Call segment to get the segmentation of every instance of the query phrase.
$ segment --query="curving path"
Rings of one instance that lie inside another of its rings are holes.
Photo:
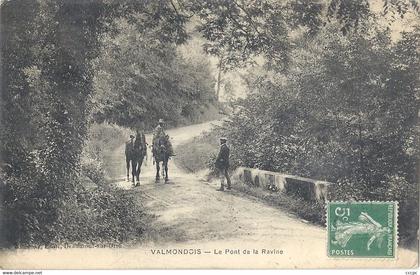
[[[415,266],[417,262],[417,254],[413,251],[398,248],[398,260],[339,260],[326,258],[326,230],[322,227],[313,225],[255,198],[246,196],[235,191],[225,192],[216,192],[217,183],[204,181],[199,175],[190,174],[178,168],[175,161],[170,162],[169,173],[171,181],[167,184],[154,182],[154,167],[149,159],[143,167],[140,187],[134,188],[125,179],[124,147],[122,146],[110,153],[107,166],[115,185],[136,197],[138,202],[157,217],[151,225],[155,232],[147,232],[147,240],[135,244],[133,248],[114,248],[39,250],[21,250],[14,253],[0,254],[0,265],[26,267],[34,269],[51,268],[73,268],[77,269],[90,268],[212,268],[342,268],[381,267],[406,268]],[[211,128],[211,122],[169,130],[174,147]],[[253,254],[254,249],[260,253]],[[152,138],[147,136],[148,142]],[[250,254],[243,253],[248,250]]]

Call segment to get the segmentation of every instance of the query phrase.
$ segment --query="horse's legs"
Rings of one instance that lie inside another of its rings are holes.
[[[130,160],[127,156],[126,159],[126,165],[127,177],[127,181],[129,181],[129,176],[130,164]]]
[[[158,160],[156,159],[155,158],[156,168],[156,180],[159,180],[160,176],[159,174],[160,168],[160,164]]]
[[[139,161],[138,159],[138,165],[136,173],[136,178],[139,185],[140,182],[139,177],[141,172],[141,168],[143,161],[143,157],[140,157]]]
[[[132,181],[133,185],[135,183],[135,179],[137,168],[137,161],[134,159],[131,160],[132,166]]]
[[[168,160],[166,157],[164,163],[163,161],[165,173],[165,179],[167,182],[168,178]]]

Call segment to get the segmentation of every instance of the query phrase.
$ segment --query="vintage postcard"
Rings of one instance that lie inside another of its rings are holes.
[[[1,87],[0,102],[0,220],[1,232],[0,267],[5,270],[90,269],[274,269],[418,268],[419,191],[419,44],[419,1],[380,0],[0,0]]]

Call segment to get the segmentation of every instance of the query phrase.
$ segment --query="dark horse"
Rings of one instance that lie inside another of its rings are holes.
[[[156,165],[156,180],[157,182],[160,178],[159,172],[160,170],[160,162],[164,162],[162,164],[162,169],[164,169],[165,178],[165,182],[168,181],[168,161],[170,156],[169,147],[170,147],[169,140],[169,136],[167,135],[163,136],[157,137],[153,145],[153,155]]]
[[[130,163],[131,161],[132,175],[132,181],[134,186],[140,186],[140,180],[139,178],[144,157],[145,157],[147,153],[146,150],[146,146],[145,137],[143,133],[137,132],[136,139],[131,141],[126,144],[126,150],[125,150],[127,166],[127,180],[129,180],[129,173]]]

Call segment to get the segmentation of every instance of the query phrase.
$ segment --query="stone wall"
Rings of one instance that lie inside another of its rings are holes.
[[[264,189],[268,191],[280,192],[284,192],[285,194],[296,195],[308,201],[314,201],[323,202],[327,199],[328,187],[331,183],[324,181],[320,181],[301,177],[256,169],[242,167],[238,167],[232,175],[233,182],[239,181],[252,187]]]

